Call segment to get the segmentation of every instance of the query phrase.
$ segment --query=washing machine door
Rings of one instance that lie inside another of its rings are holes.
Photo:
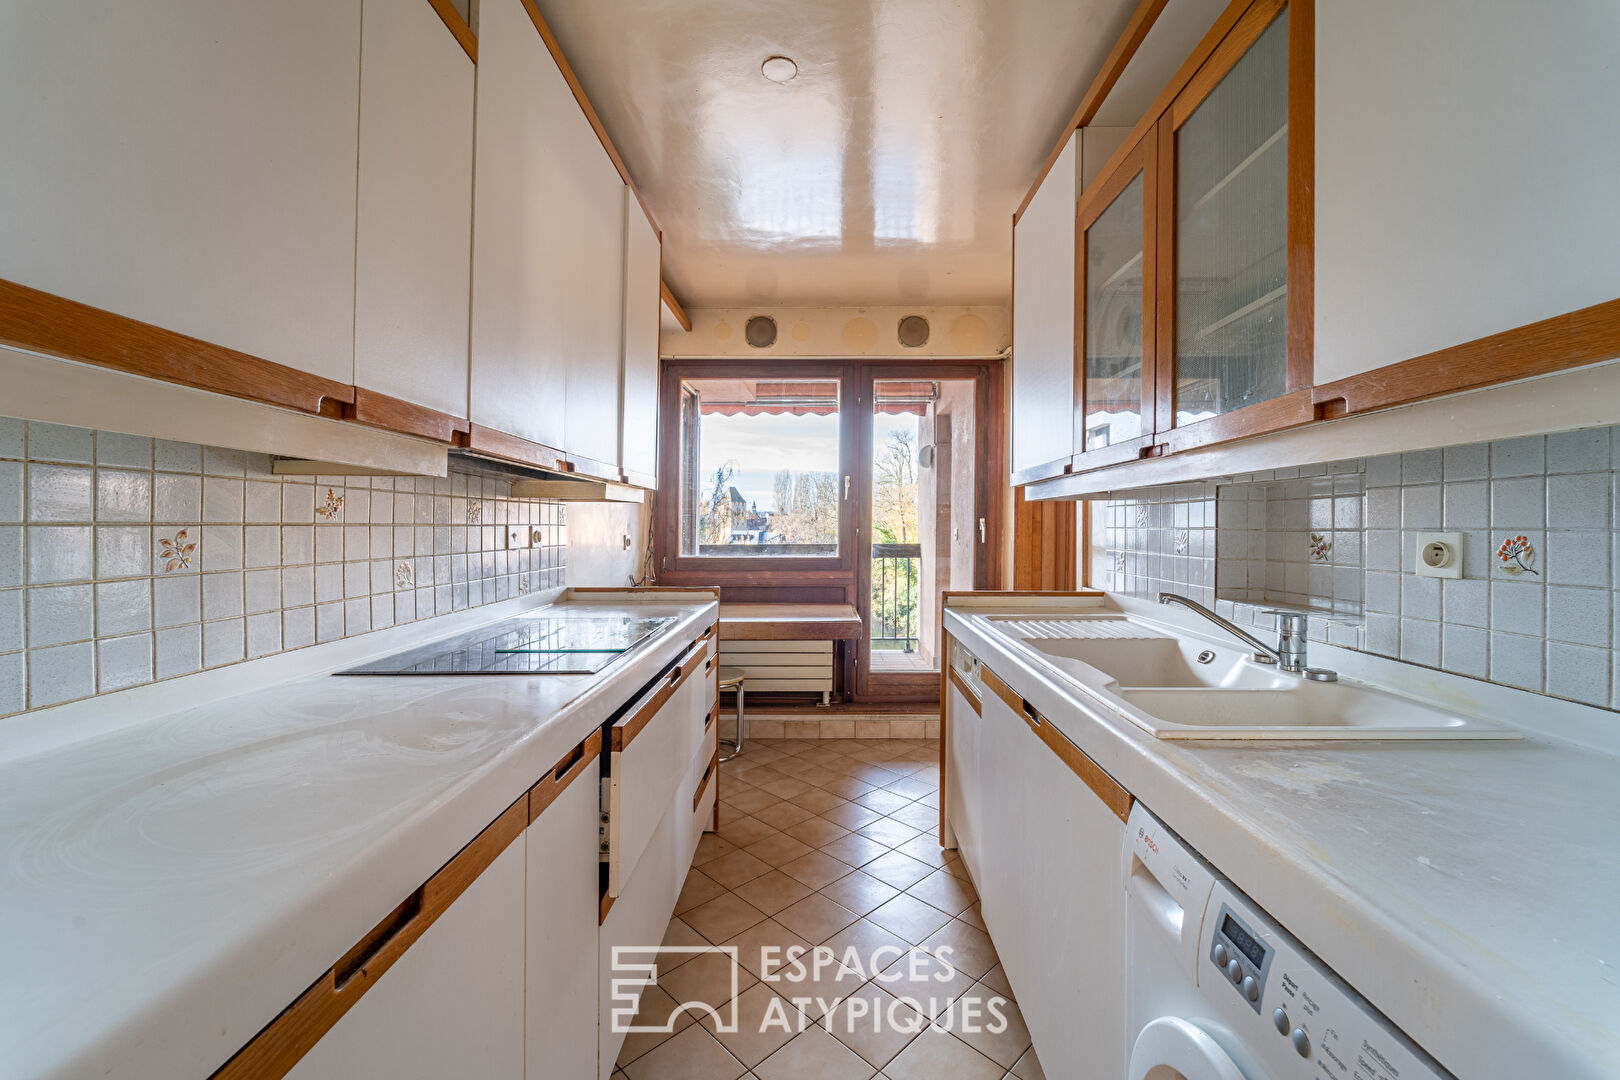
[[[1214,1039],[1194,1023],[1178,1017],[1161,1017],[1146,1024],[1134,1043],[1127,1069],[1127,1080],[1261,1080],[1248,1077]]]

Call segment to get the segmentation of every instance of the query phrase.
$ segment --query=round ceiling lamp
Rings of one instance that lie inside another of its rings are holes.
[[[796,62],[785,56],[776,55],[768,58],[763,62],[761,70],[763,76],[770,81],[781,84],[786,83],[794,79],[798,73]]]

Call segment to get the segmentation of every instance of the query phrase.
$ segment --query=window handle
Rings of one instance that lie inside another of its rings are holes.
[[[981,544],[985,543],[986,539],[986,519],[981,516],[978,520],[978,524]]]
[[[849,497],[851,481],[851,478],[849,474],[845,474],[844,479],[844,486],[843,497],[846,502]]]

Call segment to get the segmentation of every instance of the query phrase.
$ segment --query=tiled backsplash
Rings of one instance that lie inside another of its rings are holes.
[[[511,499],[509,480],[454,472],[447,478],[273,476],[267,456],[124,435],[0,418],[0,717],[464,609],[563,584],[566,541],[564,507],[554,501]],[[540,545],[507,550],[507,528],[519,524],[540,531]]]
[[[1245,475],[1135,493],[1097,506],[1104,527],[1102,561],[1093,578],[1106,589],[1147,598],[1161,590],[1184,591],[1238,621],[1271,627],[1262,605],[1278,602],[1353,612],[1359,578],[1360,619],[1312,630],[1335,644],[1590,704],[1620,709],[1620,666],[1611,647],[1620,635],[1616,590],[1620,571],[1620,428],[1605,428]],[[1416,577],[1417,532],[1438,530],[1462,533],[1463,576],[1456,580]]]

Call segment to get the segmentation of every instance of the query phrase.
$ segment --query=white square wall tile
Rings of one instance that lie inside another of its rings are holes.
[[[1441,500],[1441,487],[1437,484],[1402,487],[1401,527],[1406,530],[1419,529],[1432,529],[1440,527],[1442,517]]]
[[[1546,441],[1544,436],[1533,436],[1524,438],[1491,443],[1491,469],[1493,477],[1539,475],[1545,472],[1545,449]]]
[[[203,472],[211,476],[234,477],[244,476],[246,471],[246,455],[244,451],[204,446],[203,451]]]
[[[244,509],[244,518],[247,522],[267,524],[282,522],[282,484],[265,481],[248,481],[245,486]]]
[[[154,625],[158,628],[174,627],[199,621],[201,617],[201,580],[195,575],[175,576],[152,579]]]
[[[1401,480],[1404,485],[1435,483],[1442,479],[1442,450],[1428,450],[1401,454]]]
[[[341,600],[343,596],[343,566],[340,562],[329,564],[320,564],[314,567],[314,576],[315,602],[322,603]]]
[[[370,623],[371,607],[369,596],[363,596],[344,601],[344,635],[353,635],[366,632],[372,628]]]
[[[1488,634],[1483,630],[1475,627],[1455,625],[1448,623],[1442,627],[1442,640],[1441,667],[1447,671],[1476,678],[1486,678],[1488,671]]]
[[[1612,533],[1608,530],[1587,530],[1577,531],[1551,530],[1547,533],[1544,576],[1548,582],[1565,585],[1602,586],[1607,587],[1610,583]]]
[[[283,621],[282,649],[286,650],[305,647],[315,642],[315,607],[302,607],[285,610],[282,617]]]
[[[1559,529],[1607,529],[1611,527],[1611,497],[1612,475],[1608,473],[1581,473],[1577,474],[1549,476],[1547,480],[1547,522],[1549,527]]]
[[[1403,618],[1401,622],[1400,659],[1406,662],[1436,667],[1440,664],[1440,623]]]
[[[1551,640],[1597,647],[1607,647],[1610,643],[1610,632],[1614,606],[1612,591],[1607,589],[1549,586],[1547,590],[1547,637]]]
[[[202,448],[194,444],[157,440],[154,445],[154,464],[156,469],[166,471],[182,473],[200,473],[202,466]]]
[[[9,459],[22,459],[25,455],[25,440],[26,422],[17,419],[0,417],[0,458]]]
[[[281,485],[282,509],[280,520],[285,524],[308,524],[314,522],[314,487],[308,483],[286,482]]]
[[[246,650],[248,658],[254,658],[280,652],[282,639],[282,614],[278,611],[249,615],[246,621]]]
[[[27,423],[27,453],[30,461],[64,462],[90,464],[94,456],[94,434],[92,430],[48,423],[31,421]]]
[[[26,470],[27,502],[27,519],[32,522],[87,522],[93,519],[93,491],[94,471],[89,468],[67,465],[29,463]]]
[[[243,531],[243,565],[249,568],[275,567],[281,563],[281,527],[273,525],[248,525]]]
[[[203,480],[203,521],[219,523],[242,523],[244,510],[244,481],[234,478],[207,476]]]
[[[29,589],[27,600],[27,631],[29,648],[35,648],[89,640],[94,637],[94,593],[90,583]]]
[[[316,641],[323,642],[339,639],[344,635],[344,618],[343,601],[317,605],[315,609],[315,621]]]
[[[95,517],[97,521],[150,521],[152,514],[153,475],[147,472],[101,468],[95,471]]]
[[[314,603],[314,568],[309,566],[285,567],[281,570],[282,603],[287,607],[297,607]]]
[[[1610,428],[1595,428],[1549,435],[1546,444],[1546,469],[1548,473],[1607,472],[1611,466]]]
[[[23,712],[27,707],[26,662],[25,654],[19,652],[0,656],[0,716]]]
[[[203,666],[210,668],[239,661],[245,658],[245,621],[239,617],[215,622],[206,622],[202,625],[203,635]]]
[[[276,568],[247,571],[244,575],[244,610],[249,614],[277,611],[281,605],[281,571]]]
[[[1488,608],[1490,583],[1484,580],[1470,579],[1442,580],[1442,617],[1445,624],[1479,628],[1488,626]]]
[[[314,562],[314,527],[307,525],[301,526],[284,526],[281,531],[281,560],[284,565],[296,565]]]
[[[20,462],[0,461],[0,522],[15,523],[24,521],[24,465]]]
[[[201,479],[194,475],[157,473],[154,478],[153,499],[153,521],[186,525],[201,521]]]
[[[0,526],[0,587],[13,587],[22,585],[25,577],[23,565],[23,527]]]
[[[104,639],[97,642],[98,693],[106,693],[150,682],[153,677],[154,655],[154,640],[151,632]]]
[[[1493,632],[1490,636],[1490,679],[1494,682],[1537,691],[1542,689],[1544,680],[1543,647],[1541,638]]]
[[[90,525],[74,526],[29,526],[27,530],[28,580],[33,584],[86,580],[93,576],[93,531]],[[7,583],[7,543],[6,530],[0,529],[0,586]],[[20,531],[16,538],[21,541]]]
[[[1596,705],[1607,705],[1610,694],[1610,656],[1604,649],[1554,642],[1547,644],[1545,687],[1547,694]]]
[[[1448,530],[1483,528],[1489,525],[1490,488],[1487,482],[1483,481],[1449,483],[1444,485],[1443,504],[1443,527]]]
[[[95,458],[97,465],[151,470],[153,466],[153,439],[146,437],[99,431],[96,435]]]
[[[29,708],[34,709],[91,696],[95,690],[94,645],[88,642],[29,650],[27,654],[29,682]]]
[[[202,529],[200,550],[202,571],[240,570],[243,566],[243,528],[239,525],[205,525]]]
[[[203,575],[203,620],[211,620],[241,616],[243,612],[243,575],[239,571]]]
[[[1491,587],[1490,604],[1490,622],[1492,631],[1540,637],[1543,632],[1546,589],[1537,584],[1518,582],[1494,582]]]
[[[1489,444],[1473,444],[1465,446],[1446,448],[1443,452],[1443,479],[1448,482],[1486,479],[1489,474]]]
[[[390,594],[384,594],[371,597],[370,625],[372,629],[381,629],[393,625],[395,618],[394,597]]]
[[[23,591],[19,589],[0,590],[0,654],[19,650],[24,647]]]
[[[96,627],[97,636],[107,637],[152,629],[153,624],[152,581],[143,577],[131,580],[99,583],[95,585]]]
[[[201,626],[196,624],[158,630],[155,636],[155,677],[161,679],[195,672],[201,669]]]

